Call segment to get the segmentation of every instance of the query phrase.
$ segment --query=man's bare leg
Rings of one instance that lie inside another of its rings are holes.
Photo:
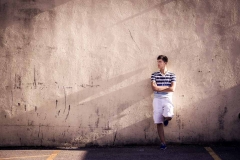
[[[159,135],[161,143],[167,144],[165,142],[164,131],[163,127],[163,123],[158,123],[160,124],[157,124],[158,135]]]

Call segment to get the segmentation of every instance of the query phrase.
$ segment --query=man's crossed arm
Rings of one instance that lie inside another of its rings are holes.
[[[153,91],[164,92],[174,92],[176,87],[176,82],[172,82],[170,87],[168,86],[157,86],[156,81],[152,81],[151,84]]]

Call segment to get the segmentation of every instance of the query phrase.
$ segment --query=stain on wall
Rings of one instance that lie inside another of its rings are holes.
[[[175,117],[165,129],[167,142],[184,143],[203,143],[227,141],[232,142],[240,141],[239,112],[240,96],[240,50],[239,46],[240,38],[239,10],[240,2],[236,0],[199,1],[195,0],[128,0],[124,1],[100,0],[93,1],[83,0],[23,0],[19,1],[9,0],[0,0],[0,70],[2,75],[0,79],[0,146],[73,146],[145,144],[154,144],[159,143],[156,127],[153,123],[152,116],[152,101],[153,95],[150,85],[150,75],[157,70],[156,57],[160,54],[165,54],[170,58],[169,69],[177,75],[177,87],[173,98]]]

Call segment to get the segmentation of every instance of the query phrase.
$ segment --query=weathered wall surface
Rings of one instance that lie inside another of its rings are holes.
[[[169,142],[186,143],[197,143],[227,141],[240,141],[240,121],[237,116],[240,111],[240,14],[240,1],[234,0],[108,0],[0,0],[0,67],[1,71],[0,86],[0,146],[83,146],[87,144],[102,145],[149,144],[158,142],[158,138],[152,118],[152,92],[150,86],[150,74],[157,70],[156,58],[160,53],[168,56],[170,60],[169,69],[177,75],[177,88],[174,95],[175,115],[169,126],[165,128],[166,138]]]

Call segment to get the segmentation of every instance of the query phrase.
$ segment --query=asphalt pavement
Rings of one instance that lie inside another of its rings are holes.
[[[159,148],[159,146],[133,146],[111,147],[100,147],[78,148],[54,148],[50,149],[44,148],[0,148],[0,160],[63,160],[214,160],[212,159],[220,160],[218,159],[227,160],[240,160],[240,145],[215,145],[211,146],[195,145],[168,145],[168,148],[164,151]]]

